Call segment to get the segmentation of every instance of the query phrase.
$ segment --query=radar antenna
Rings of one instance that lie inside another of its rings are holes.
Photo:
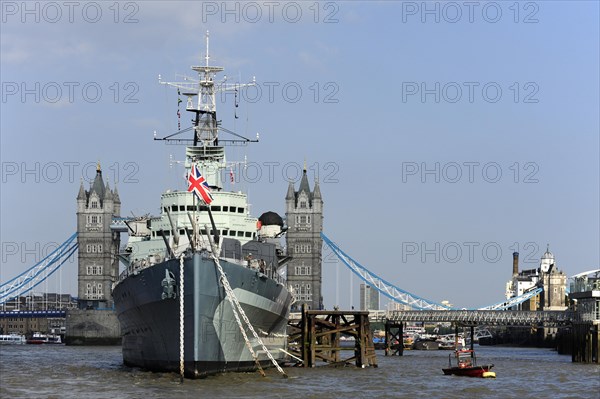
[[[183,76],[183,81],[163,81],[159,74],[159,83],[177,88],[179,93],[187,98],[186,105],[186,111],[194,113],[193,126],[161,138],[154,137],[154,140],[159,140],[173,142],[181,144],[188,144],[191,140],[194,146],[218,146],[222,144],[245,144],[258,141],[243,136],[221,127],[221,121],[217,120],[216,103],[216,93],[225,92],[235,92],[235,105],[238,106],[238,93],[240,89],[257,85],[254,77],[250,83],[237,83],[233,84],[227,83],[226,77],[219,81],[215,81],[216,74],[223,71],[222,67],[210,65],[209,44],[209,32],[206,31],[206,43],[205,66],[194,66],[190,68],[198,73],[198,78]],[[236,139],[224,140],[219,140],[219,130],[235,135]],[[191,130],[195,131],[192,139],[176,138],[174,137]]]

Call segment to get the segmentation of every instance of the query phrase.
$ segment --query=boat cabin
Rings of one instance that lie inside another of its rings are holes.
[[[476,364],[475,359],[475,355],[473,350],[468,350],[464,349],[466,350],[459,350],[455,351],[456,360],[458,368],[465,368],[469,367],[477,365]]]

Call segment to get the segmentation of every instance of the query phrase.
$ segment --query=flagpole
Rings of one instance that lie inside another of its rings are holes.
[[[194,229],[194,243],[197,248],[198,248],[199,241],[198,243],[197,233],[198,227],[197,222],[196,210],[197,210],[196,196],[193,192],[192,194],[193,198],[193,213],[194,225],[192,226]]]
[[[218,247],[219,245],[219,234],[214,221],[212,213],[210,207],[210,205],[207,205],[207,208],[211,224],[211,225],[213,229],[215,245]],[[209,232],[207,232],[207,235],[210,235]],[[218,256],[218,254],[215,254],[215,256]]]
[[[188,179],[189,183],[188,191],[193,192],[195,197],[198,197],[198,201],[205,203],[209,216],[213,230],[214,236],[214,240],[218,246],[219,240],[219,233],[216,227],[210,206],[213,199],[212,195],[210,193],[210,188],[194,162],[191,166]],[[194,198],[194,210],[200,212],[198,209],[198,205],[196,202],[196,198]],[[209,237],[211,232],[206,232]]]

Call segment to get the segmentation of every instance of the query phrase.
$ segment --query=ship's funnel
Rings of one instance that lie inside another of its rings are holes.
[[[518,274],[519,272],[518,261],[519,263],[519,253],[517,252],[513,252],[513,276]]]

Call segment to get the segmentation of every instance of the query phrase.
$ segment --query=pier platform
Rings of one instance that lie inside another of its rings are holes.
[[[354,365],[361,368],[370,366],[377,367],[377,363],[370,324],[368,311],[344,311],[336,310],[332,311],[310,310],[303,308],[300,319],[291,319],[288,324],[288,348],[293,357],[300,362],[303,367],[315,367],[319,362],[330,365]],[[342,354],[350,352],[350,356],[346,357]]]

